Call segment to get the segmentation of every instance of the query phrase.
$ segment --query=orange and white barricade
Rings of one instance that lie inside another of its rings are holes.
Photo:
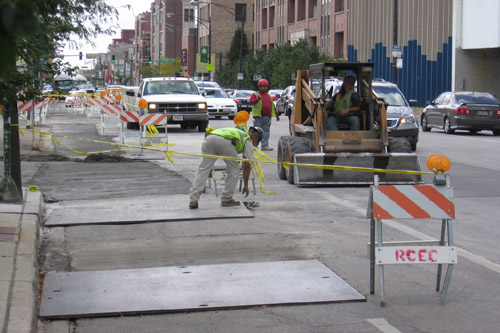
[[[119,115],[121,110],[121,106],[116,104],[112,104],[106,105],[108,104],[102,104],[101,107],[101,114],[104,115],[113,115],[117,116]]]
[[[442,289],[440,303],[444,304],[445,297],[449,286],[453,269],[453,265],[457,263],[457,251],[454,246],[453,233],[453,221],[455,217],[455,210],[453,200],[453,189],[448,175],[440,173],[436,177],[433,185],[428,184],[422,185],[378,185],[378,176],[375,176],[375,181],[370,190],[367,218],[371,219],[369,252],[370,260],[370,293],[374,295],[375,285],[375,264],[379,269],[380,305],[385,306],[384,265],[405,264],[438,264],[436,291],[440,290],[442,264],[447,264],[447,270]],[[419,241],[383,242],[383,236],[382,231],[383,221],[388,219],[416,219],[441,220],[441,234],[439,240]],[[377,242],[374,241],[377,234]]]
[[[89,96],[86,101],[86,107],[87,115],[91,114],[92,113],[98,113],[100,110],[101,104],[101,100],[98,98]]]
[[[167,115],[164,113],[147,113],[139,116],[139,123],[141,134],[141,144],[157,144],[163,142],[166,144],[168,143],[167,128]],[[157,125],[165,127],[165,135],[166,136],[162,137],[156,127]]]
[[[122,145],[123,144],[125,138],[138,138],[142,135],[141,134],[140,132],[129,132],[124,130],[124,127],[128,129],[132,129],[132,126],[128,126],[128,123],[139,123],[139,111],[120,110],[120,119],[122,123],[120,135]]]
[[[119,119],[120,112],[121,110],[121,106],[116,104],[106,104],[102,103],[101,106],[101,133],[104,134],[104,128],[121,128],[121,123]],[[114,118],[112,119],[114,120],[105,122],[105,118]]]

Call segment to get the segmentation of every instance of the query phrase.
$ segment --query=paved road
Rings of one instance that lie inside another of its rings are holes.
[[[386,295],[388,306],[380,308],[378,295],[369,295],[369,262],[366,256],[370,225],[365,217],[369,191],[368,187],[296,187],[278,179],[275,165],[263,165],[266,181],[264,188],[274,194],[258,193],[253,199],[261,202],[254,219],[202,221],[111,226],[77,226],[62,228],[47,228],[43,229],[42,271],[66,270],[71,271],[273,261],[311,259],[316,258],[336,273],[367,298],[367,303],[358,303],[263,307],[248,309],[89,319],[39,323],[40,331],[107,332],[401,332],[497,332],[499,299],[493,296],[498,284],[500,257],[498,249],[499,230],[496,224],[496,208],[500,203],[500,182],[497,176],[500,166],[500,158],[497,153],[500,139],[486,134],[470,135],[466,134],[448,135],[435,131],[421,134],[418,153],[423,165],[426,157],[433,153],[446,153],[452,160],[452,181],[455,186],[457,212],[455,239],[460,251],[459,263],[456,267],[445,305],[439,305],[439,294],[434,291],[435,267],[429,266],[390,267],[386,269]],[[135,197],[153,193],[168,193],[170,187],[161,182],[171,178],[179,182],[179,194],[186,190],[199,162],[199,158],[179,154],[174,157],[175,165],[165,161],[162,153],[129,151],[122,156],[133,158],[150,159],[150,162],[95,163],[67,162],[41,162],[40,170],[29,182],[39,185],[53,201],[87,199],[92,192],[96,197],[117,196]],[[384,231],[385,240],[436,238],[439,234],[439,223],[408,221],[393,221]],[[199,153],[203,134],[169,126],[168,135],[173,151]],[[55,129],[64,121],[67,132],[81,133],[85,125],[87,136],[101,137],[85,118],[72,115],[60,115],[49,120],[49,125]],[[288,122],[273,123],[271,139],[275,149],[279,136],[287,134]],[[216,127],[233,126],[231,121],[214,119],[209,125]],[[153,175],[155,182],[147,182],[147,175]],[[144,187],[137,180],[139,174],[144,180]],[[106,191],[96,188],[99,182]]]

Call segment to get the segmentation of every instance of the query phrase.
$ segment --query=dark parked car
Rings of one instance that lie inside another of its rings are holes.
[[[289,85],[283,92],[278,100],[276,104],[277,111],[281,116],[281,114],[285,114],[288,116],[290,116],[293,106],[294,99],[295,87],[294,85]]]
[[[396,84],[380,79],[374,79],[372,82],[372,88],[375,93],[381,97],[388,103],[387,114],[387,124],[389,137],[406,137],[410,143],[412,152],[416,150],[419,137],[419,130],[418,121],[414,114],[412,107],[419,103],[415,100],[411,100],[408,102],[403,94],[399,89]]]
[[[482,92],[472,92],[445,92],[440,95],[425,108],[421,116],[421,124],[423,131],[427,132],[434,128],[442,128],[446,133],[450,134],[457,130],[467,130],[472,133],[475,133],[482,130],[491,130],[495,136],[500,135],[500,103],[498,99],[490,93]]]
[[[235,91],[232,96],[234,101],[238,104],[237,105],[238,112],[243,110],[246,111],[251,112],[252,110],[252,106],[250,103],[250,96],[255,92],[251,90],[235,90]]]

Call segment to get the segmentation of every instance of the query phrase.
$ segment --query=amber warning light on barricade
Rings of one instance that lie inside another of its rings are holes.
[[[145,109],[147,106],[147,101],[145,99],[141,99],[139,102],[139,105],[138,105],[140,109]]]
[[[121,95],[116,95],[115,98],[118,102],[119,101],[121,100]]]
[[[427,167],[432,171],[436,173],[443,173],[449,170],[451,166],[451,162],[446,156],[437,154],[429,156],[426,162]]]

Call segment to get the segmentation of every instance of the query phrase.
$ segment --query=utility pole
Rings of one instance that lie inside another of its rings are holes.
[[[23,196],[22,195],[21,170],[20,160],[19,127],[18,120],[17,101],[10,101],[5,107],[3,115],[4,143],[4,175],[0,184],[1,201],[22,201]]]

